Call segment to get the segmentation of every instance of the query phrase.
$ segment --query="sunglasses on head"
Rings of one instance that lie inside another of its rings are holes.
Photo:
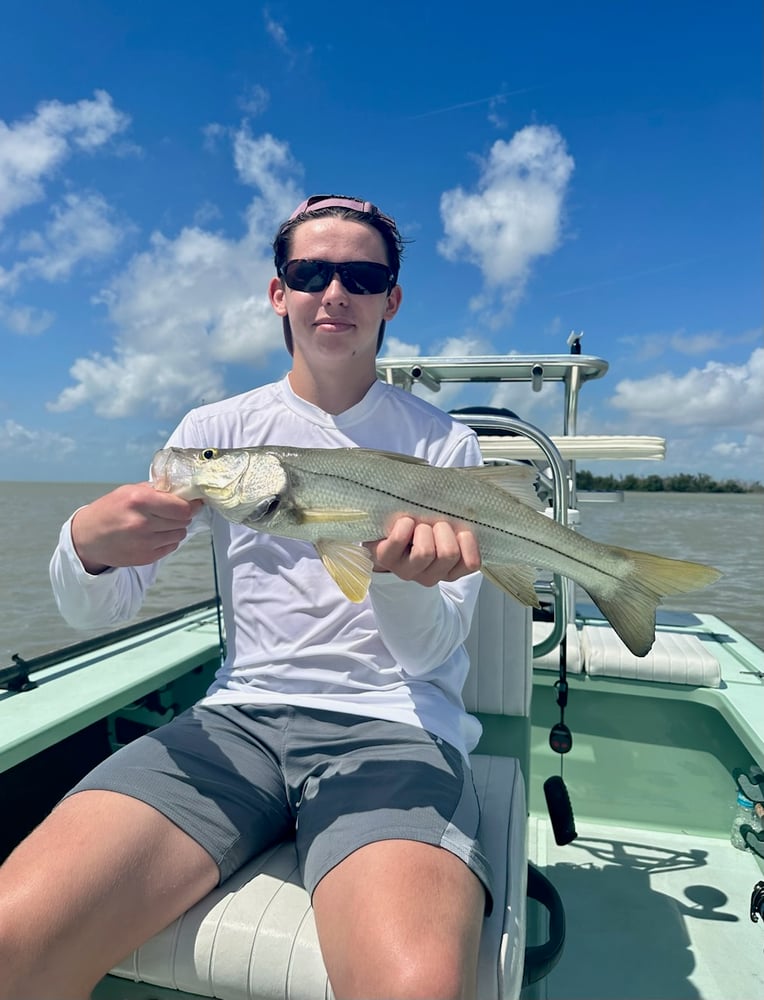
[[[376,262],[364,261],[335,262],[317,259],[292,259],[279,269],[279,274],[290,289],[305,292],[320,292],[327,288],[336,273],[347,291],[352,294],[364,295],[390,293],[396,282],[395,275],[387,265]]]

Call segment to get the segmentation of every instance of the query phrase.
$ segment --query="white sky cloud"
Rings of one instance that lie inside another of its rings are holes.
[[[690,334],[685,330],[679,330],[648,333],[637,336],[624,336],[619,338],[619,342],[630,346],[632,358],[637,361],[643,362],[655,360],[670,351],[687,356],[701,356],[713,353],[722,346],[729,346],[733,344],[747,344],[761,339],[761,330],[750,330],[734,336],[722,330],[708,330]]]
[[[221,398],[225,393],[222,363],[261,363],[274,349],[282,349],[280,327],[263,291],[273,269],[270,261],[262,257],[248,237],[236,242],[197,228],[186,228],[173,240],[154,233],[150,249],[134,257],[101,297],[118,331],[114,355],[78,359],[69,371],[77,384],[64,390],[50,408],[60,412],[89,403],[100,416],[127,416],[149,406],[161,415],[174,415],[180,409]]]
[[[243,94],[240,96],[238,102],[239,106],[246,114],[256,116],[262,114],[267,108],[270,102],[270,95],[266,88],[258,84],[254,84],[247,87]]]
[[[13,300],[23,281],[34,279],[49,282],[61,282],[69,279],[78,265],[108,258],[116,251],[129,228],[115,221],[114,212],[98,192],[78,192],[67,180],[67,190],[57,203],[51,204],[46,222],[38,229],[9,231],[0,249],[9,260],[7,266],[0,266],[0,324],[15,335],[38,335],[51,326],[55,317],[52,311]],[[128,126],[130,118],[114,107],[111,97],[103,91],[96,91],[94,99],[67,104],[57,101],[40,102],[32,116],[9,124],[0,119],[0,227],[15,213],[47,197],[46,184],[62,172],[64,163],[78,152],[90,154],[104,146]]]
[[[22,336],[36,336],[42,333],[51,326],[55,318],[54,313],[48,310],[21,304],[7,306],[0,302],[0,322],[13,333]]]
[[[482,164],[476,191],[469,192],[460,186],[441,195],[440,210],[446,235],[437,248],[450,261],[465,259],[480,268],[486,288],[485,294],[473,302],[473,309],[491,309],[497,296],[505,313],[521,296],[534,260],[555,250],[560,243],[563,202],[574,163],[559,132],[554,127],[530,125],[517,132],[510,141],[497,140]]]
[[[113,354],[78,358],[69,370],[75,384],[64,389],[48,408],[58,413],[89,404],[100,417],[124,417],[146,410],[166,416],[225,395],[224,364],[262,365],[273,351],[284,351],[280,321],[272,312],[265,290],[273,270],[269,246],[276,225],[302,197],[292,175],[299,172],[287,145],[269,135],[253,138],[246,126],[231,135],[235,164],[242,180],[258,189],[247,210],[248,232],[240,239],[230,239],[197,226],[184,228],[174,239],[155,231],[147,250],[135,255],[99,296],[117,330]]]
[[[0,452],[8,452],[20,449],[32,449],[38,457],[48,460],[60,460],[73,452],[75,448],[75,443],[73,439],[67,436],[48,431],[27,429],[14,420],[9,419],[0,425]]]
[[[9,273],[11,289],[21,278],[38,277],[48,281],[59,281],[68,278],[75,267],[82,262],[109,257],[118,247],[124,236],[124,229],[111,220],[112,212],[104,198],[97,194],[68,193],[51,211],[51,217],[44,230],[26,233],[19,241],[19,250],[30,251],[30,255],[16,263]]]
[[[702,368],[694,367],[682,373],[657,373],[643,379],[623,380],[616,384],[610,403],[623,414],[623,424],[614,432],[652,434],[665,437],[668,441],[666,463],[656,470],[659,474],[679,470],[707,470],[711,464],[716,470],[717,478],[725,476],[750,481],[764,481],[764,348],[756,348],[744,363],[709,361]]]
[[[641,380],[623,380],[616,384],[611,403],[641,422],[695,428],[704,433],[710,428],[744,427],[759,435],[764,435],[764,348],[756,348],[746,363],[736,364],[710,361],[702,368],[693,368],[682,374],[658,373]]]
[[[267,133],[256,137],[252,135],[248,126],[245,122],[233,135],[233,148],[234,164],[242,182],[255,188],[261,193],[261,197],[254,199],[249,208],[248,217],[250,229],[256,229],[276,219],[280,221],[287,217],[294,207],[301,199],[300,189],[296,179],[302,175],[302,168],[293,157],[288,144]],[[265,243],[270,244],[273,234],[269,231]]]
[[[394,358],[415,357],[421,355],[437,358],[470,357],[494,353],[494,348],[487,340],[475,335],[453,336],[431,344],[424,350],[417,344],[411,344],[391,336],[386,332],[384,345],[381,356]],[[464,384],[443,382],[437,391],[430,390],[423,381],[414,385],[414,393],[443,409],[448,409],[459,404],[459,398],[464,390]]]
[[[284,26],[273,18],[267,8],[263,10],[263,18],[265,27],[268,34],[280,49],[287,52],[289,47],[288,37]]]
[[[741,464],[744,469],[751,458],[756,466],[761,466],[762,456],[762,437],[752,434],[747,434],[740,440],[736,441],[724,439],[718,441],[709,449],[712,454],[726,460],[731,460]]]
[[[156,413],[162,416],[175,414],[179,406],[220,399],[224,393],[220,373],[211,368],[193,345],[180,344],[176,342],[156,351],[140,353],[131,347],[118,347],[113,358],[100,355],[76,360],[69,371],[77,384],[64,390],[55,402],[47,407],[54,412],[65,412],[89,402],[98,416],[112,418],[126,417],[139,413],[150,400]]]
[[[44,181],[58,169],[65,160],[77,151],[92,152],[104,145],[114,136],[128,127],[130,117],[115,108],[109,93],[97,90],[94,99],[68,104],[57,101],[41,102],[31,117],[9,124],[0,119],[0,226],[6,217],[20,208],[44,198]]]

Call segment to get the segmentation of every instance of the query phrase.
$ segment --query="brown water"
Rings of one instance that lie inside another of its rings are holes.
[[[669,607],[716,613],[764,648],[764,495],[625,493],[623,503],[582,503],[581,532],[597,540],[712,564],[724,572],[722,579],[699,593],[671,598]],[[108,491],[108,484],[57,484],[0,482],[3,519],[0,528],[1,569],[0,666],[8,665],[13,652],[27,658],[78,641],[92,633],[76,632],[62,621],[53,600],[48,577],[48,563],[62,523],[77,507]],[[146,618],[214,595],[210,541],[206,534],[195,538],[166,561],[139,617]]]

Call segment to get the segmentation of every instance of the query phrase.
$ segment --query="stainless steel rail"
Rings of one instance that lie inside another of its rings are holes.
[[[511,432],[528,438],[538,445],[549,464],[552,475],[552,499],[554,520],[567,527],[568,497],[568,482],[564,462],[558,450],[548,435],[533,425],[519,419],[504,416],[466,413],[452,415],[467,424],[477,432],[488,431]],[[549,635],[533,647],[533,658],[542,656],[556,648],[566,633],[569,613],[565,578],[554,573],[552,590],[554,614],[553,627]]]

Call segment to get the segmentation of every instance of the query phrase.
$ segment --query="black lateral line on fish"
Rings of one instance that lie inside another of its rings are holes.
[[[311,474],[348,482],[353,485],[362,487],[403,503],[411,504],[424,510],[443,515],[453,520],[476,525],[485,529],[499,532],[524,542],[531,541],[517,532],[472,518],[466,518],[457,514],[413,501],[409,498],[399,496],[395,493],[372,486],[336,472],[326,473],[311,470]],[[615,580],[620,579],[616,574],[592,565],[565,553],[564,557]],[[559,550],[546,543],[533,539],[531,543],[553,555],[560,555]]]

